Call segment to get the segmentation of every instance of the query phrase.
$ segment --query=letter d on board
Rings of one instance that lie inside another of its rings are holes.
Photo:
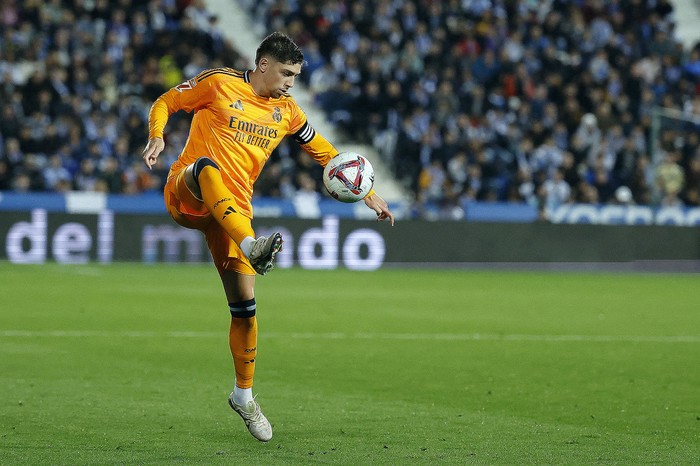
[[[43,209],[35,209],[31,211],[31,222],[19,222],[13,225],[8,232],[6,244],[7,256],[10,262],[22,264],[38,264],[46,262],[47,248],[47,212]],[[23,244],[25,239],[29,239],[29,249],[25,250]]]

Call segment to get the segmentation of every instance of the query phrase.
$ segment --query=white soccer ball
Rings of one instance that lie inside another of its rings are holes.
[[[363,156],[354,152],[342,152],[331,159],[329,163],[325,166],[323,174],[323,182],[326,189],[332,197],[342,202],[349,203],[357,202],[362,199],[369,193],[373,186],[374,180],[374,171],[370,162]]]

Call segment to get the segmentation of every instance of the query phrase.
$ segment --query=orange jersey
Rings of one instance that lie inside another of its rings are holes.
[[[252,218],[252,205],[253,185],[271,154],[285,136],[292,135],[305,151],[324,167],[338,151],[308,124],[305,114],[292,97],[264,98],[257,95],[249,82],[248,71],[242,72],[227,68],[218,68],[204,71],[195,77],[167,91],[154,102],[149,115],[149,138],[158,137],[162,138],[165,126],[171,114],[180,110],[194,113],[188,139],[178,159],[171,167],[169,177],[173,175],[202,156],[210,157],[220,168],[224,183],[234,196],[242,214]]]

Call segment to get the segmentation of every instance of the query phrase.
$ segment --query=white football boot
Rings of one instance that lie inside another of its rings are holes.
[[[249,401],[244,407],[235,403],[233,397],[233,391],[228,398],[228,402],[230,406],[235,412],[239,414],[244,421],[250,433],[258,440],[264,442],[271,440],[272,436],[272,428],[269,422],[265,416],[261,411],[259,404],[254,400]]]
[[[273,268],[273,262],[277,254],[282,248],[282,244],[283,242],[281,234],[276,232],[268,237],[262,236],[256,239],[252,246],[249,259],[251,264],[256,272],[261,275],[264,275]]]

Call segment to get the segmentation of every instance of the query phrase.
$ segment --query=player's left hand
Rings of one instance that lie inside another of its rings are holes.
[[[395,221],[394,216],[388,207],[386,201],[377,194],[373,193],[365,197],[364,201],[366,205],[377,213],[377,221],[390,220],[391,225],[393,226]]]

